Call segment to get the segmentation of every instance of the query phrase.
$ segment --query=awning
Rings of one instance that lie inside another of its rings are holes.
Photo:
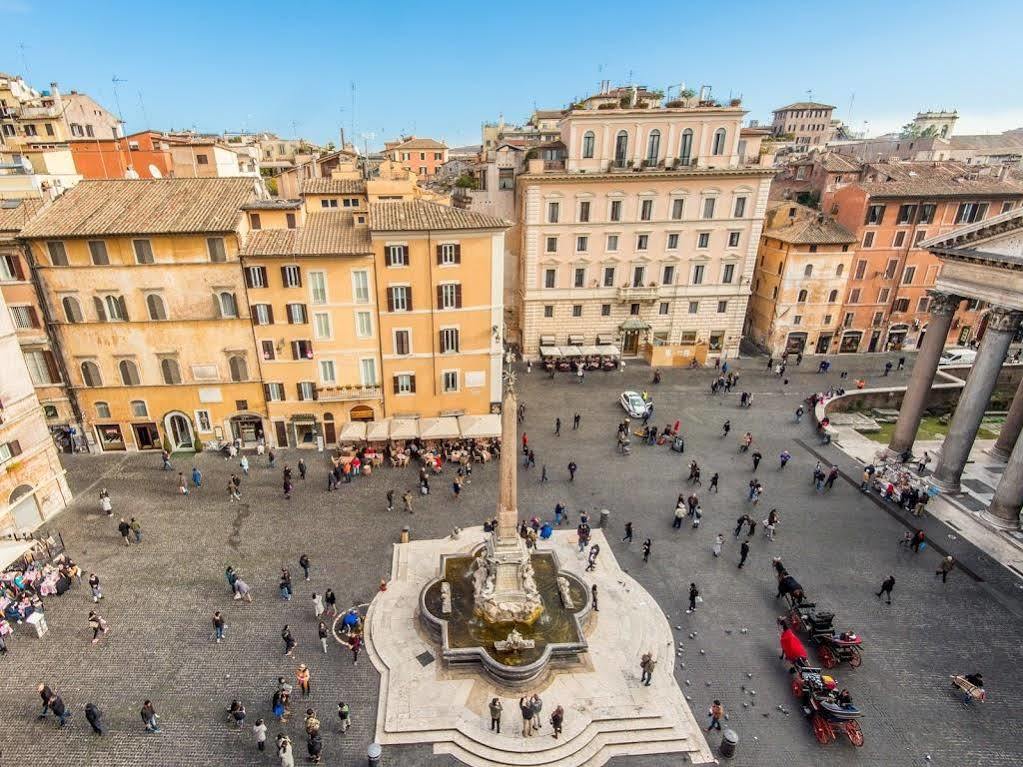
[[[496,414],[486,414],[482,415],[464,415],[457,418],[462,438],[476,438],[497,437],[501,436],[501,417]]]
[[[551,335],[541,335],[539,341],[541,346],[555,346],[556,343],[555,336]]]
[[[567,346],[561,348],[562,356],[570,357],[573,356],[582,356],[581,347],[577,346]]]
[[[540,352],[541,356],[548,357],[557,357],[562,356],[562,352],[560,348],[556,346],[540,346]]]
[[[390,428],[390,419],[384,419],[386,420],[365,422],[366,430],[366,440],[372,442],[384,442],[389,438]]]
[[[621,330],[625,331],[634,330],[646,330],[650,328],[650,324],[638,318],[631,317],[627,319],[619,326]]]
[[[389,436],[392,439],[413,439],[419,436],[419,421],[416,419],[410,419],[396,418],[391,420]]]
[[[366,439],[366,423],[359,421],[352,421],[342,425],[338,437],[338,442],[361,441]]]
[[[596,356],[601,354],[597,346],[582,346],[580,349],[581,354],[588,356]]]
[[[449,417],[427,418],[419,420],[419,436],[423,439],[454,439],[460,435],[457,417]]]
[[[4,541],[0,543],[0,571],[5,569],[32,548],[34,541]]]
[[[596,342],[598,346],[604,345],[608,345],[613,343],[615,338],[614,334],[598,334],[596,338]]]
[[[621,353],[617,346],[613,345],[601,345],[597,347],[597,348],[600,355],[605,356],[620,356]]]
[[[580,335],[568,335],[568,344],[575,346],[582,346],[584,343],[584,336]]]

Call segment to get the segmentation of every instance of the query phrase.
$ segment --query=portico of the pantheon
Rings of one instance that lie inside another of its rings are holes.
[[[1011,343],[1023,319],[1023,209],[1016,209],[921,243],[941,260],[941,270],[931,295],[929,323],[917,357],[888,450],[892,456],[905,455],[912,447],[927,403],[939,361],[956,309],[966,299],[979,299],[991,307],[976,358],[953,413],[947,437],[942,445],[932,480],[942,491],[955,493],[960,491],[960,480]],[[1008,463],[984,517],[991,523],[1005,529],[1018,529],[1023,501],[1023,439],[1019,439],[1023,423],[1023,381],[1016,392],[992,455]]]

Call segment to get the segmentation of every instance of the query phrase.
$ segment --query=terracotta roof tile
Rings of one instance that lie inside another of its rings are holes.
[[[41,209],[43,204],[41,200],[31,199],[17,201],[17,206],[9,206],[10,201],[0,201],[0,232],[14,233],[20,231],[28,222]]]
[[[355,227],[352,213],[345,211],[326,211],[309,214],[303,226],[296,229],[260,230],[249,233],[242,251],[243,256],[352,255],[372,254],[372,248],[368,227]]]
[[[829,152],[820,158],[822,166],[827,172],[855,172],[860,170],[861,165],[859,161],[854,158],[845,157],[839,154]]]
[[[768,220],[778,222],[776,226],[766,226],[763,232],[763,236],[794,244],[821,245],[836,244],[849,244],[857,241],[856,236],[832,218],[824,216],[811,209],[789,202],[773,203],[769,209],[773,216],[769,215]],[[796,210],[797,214],[796,218],[790,218],[784,215],[785,211],[779,209]]]
[[[399,149],[445,149],[448,147],[444,143],[428,138],[413,138],[404,142],[389,147],[388,151]]]
[[[300,194],[364,194],[366,190],[365,180],[357,179],[312,178],[303,181]]]
[[[920,179],[920,180],[859,183],[861,187],[873,198],[934,197],[1023,196],[1023,185],[998,180],[954,180]]]
[[[412,231],[435,230],[491,229],[510,227],[510,223],[499,218],[485,214],[451,207],[434,203],[417,200],[413,201],[379,202],[370,204],[370,223],[373,231]]]
[[[796,102],[773,110],[775,113],[789,110],[824,109],[835,109],[834,106],[816,102]]]
[[[103,180],[82,181],[43,209],[21,233],[21,237],[78,237],[112,235],[197,233],[229,232],[237,228],[242,204],[256,197],[256,182],[249,178],[188,178],[184,179]]]

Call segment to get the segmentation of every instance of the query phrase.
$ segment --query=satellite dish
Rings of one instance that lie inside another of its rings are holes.
[[[131,179],[136,180],[140,178],[138,173],[133,166],[128,166],[125,172],[124,177],[126,179]]]
[[[149,164],[148,169],[151,177],[157,179],[162,178],[162,174],[158,167],[153,164]]]

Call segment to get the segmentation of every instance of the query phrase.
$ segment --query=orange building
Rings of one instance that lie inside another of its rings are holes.
[[[940,267],[937,257],[918,246],[920,242],[1012,209],[1023,201],[1023,186],[995,178],[948,178],[928,175],[922,167],[905,180],[865,181],[839,188],[825,204],[839,223],[855,234],[858,243],[842,312],[841,330],[836,338],[838,352],[878,352],[917,348],[925,335],[930,297],[927,292],[934,287]],[[975,300],[962,305],[951,326],[948,343],[965,344],[977,339],[983,331],[984,307]]]
[[[173,167],[169,146],[162,138],[160,133],[153,131],[142,131],[119,139],[85,139],[69,141],[69,145],[77,172],[87,179],[153,178],[170,177]]]
[[[421,177],[428,178],[435,176],[439,169],[448,159],[448,147],[444,144],[433,139],[409,137],[395,142],[386,142],[384,150],[386,157],[394,162],[399,163]]]

